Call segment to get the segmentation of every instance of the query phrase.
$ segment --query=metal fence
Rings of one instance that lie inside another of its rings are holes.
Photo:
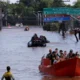
[[[9,24],[11,24],[11,25],[15,25],[16,23],[23,23],[23,25],[42,25],[43,24],[43,15],[42,12],[40,12],[36,14],[33,13],[23,17],[10,16],[9,14],[7,14],[7,19],[5,17],[3,18],[3,24],[5,26],[6,25],[6,22],[7,22],[7,24],[9,23]],[[7,20],[7,21],[6,21]]]

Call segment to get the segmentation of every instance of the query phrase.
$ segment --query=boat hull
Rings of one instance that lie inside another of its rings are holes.
[[[29,47],[46,47],[46,43],[44,43],[36,42],[36,44],[32,44],[32,42],[30,40],[27,45]]]
[[[49,67],[50,63],[50,60],[48,59],[42,59],[41,65],[39,65],[39,69],[41,73],[42,71],[42,73],[56,76],[80,76],[80,59],[78,58],[72,58],[74,59],[70,59],[63,61],[60,62],[52,65],[50,66]]]

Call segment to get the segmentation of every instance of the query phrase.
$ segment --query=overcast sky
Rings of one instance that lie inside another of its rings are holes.
[[[65,2],[68,4],[74,4],[72,3],[78,0],[67,0],[71,2]],[[10,0],[10,3],[15,3],[16,1],[20,1],[18,0]]]
[[[71,5],[78,0],[68,0],[70,1],[65,3],[70,4],[71,4]]]

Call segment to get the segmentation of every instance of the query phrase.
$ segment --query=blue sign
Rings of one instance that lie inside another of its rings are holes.
[[[42,20],[45,22],[49,22],[58,21],[66,21],[70,20],[70,16],[65,16],[67,17],[46,17]]]

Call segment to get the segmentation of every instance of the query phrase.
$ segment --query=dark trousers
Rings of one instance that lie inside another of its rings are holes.
[[[80,41],[80,30],[78,33],[79,39]]]
[[[78,40],[77,33],[78,33],[75,29],[74,33],[77,43],[78,41]]]
[[[59,29],[59,33],[62,32],[62,35],[64,39],[65,37],[66,30]]]
[[[75,36],[76,40],[78,43],[78,38],[76,33]]]
[[[62,35],[64,39],[65,37],[65,31],[62,31]]]

